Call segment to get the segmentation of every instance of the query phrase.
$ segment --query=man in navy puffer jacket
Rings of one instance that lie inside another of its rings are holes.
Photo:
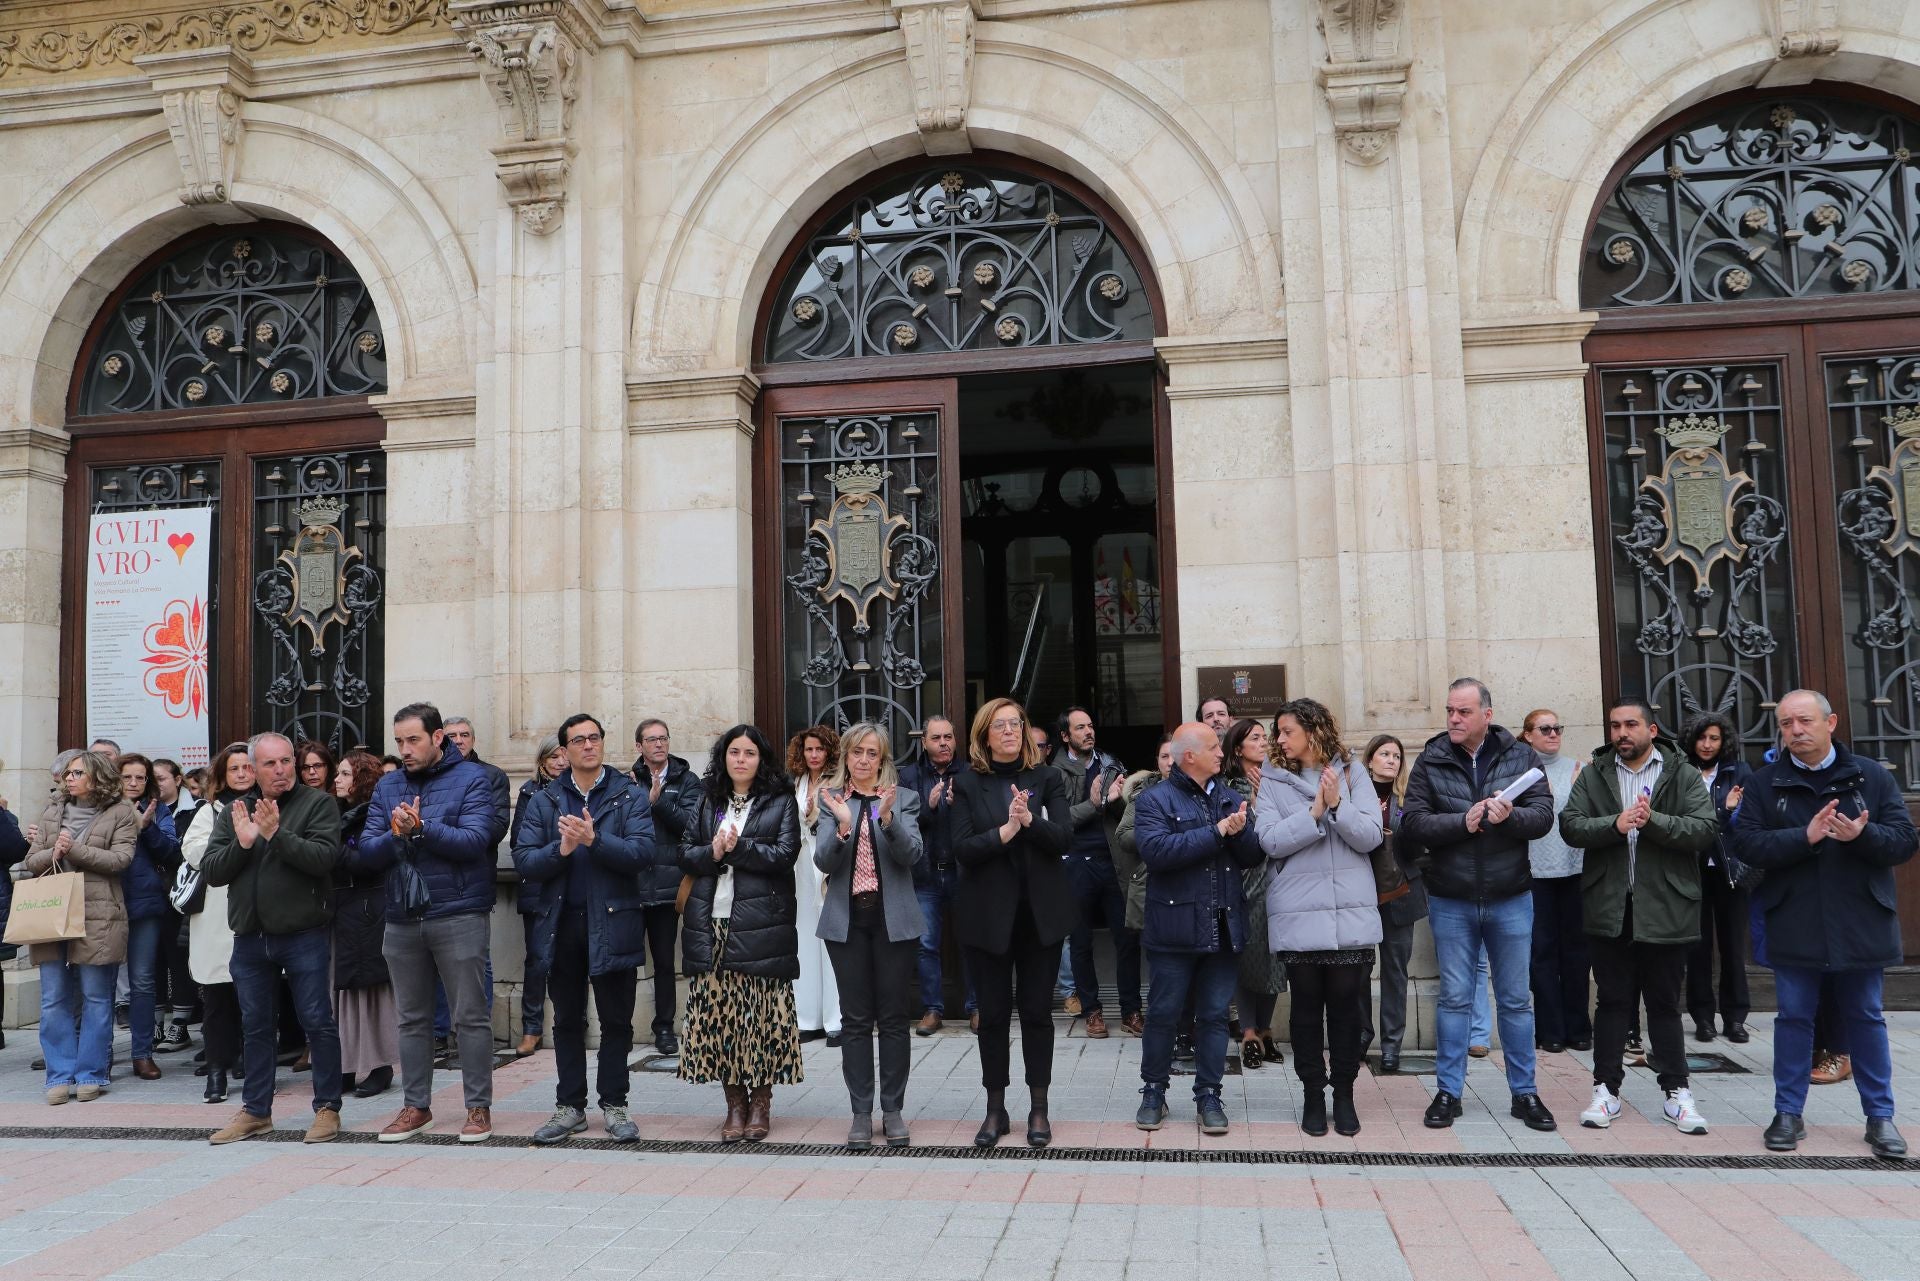
[[[382,950],[390,970],[398,1016],[404,1107],[379,1136],[382,1142],[399,1142],[432,1127],[433,1014],[435,982],[443,983],[451,1007],[468,1114],[459,1141],[480,1142],[491,1136],[492,1038],[485,989],[496,849],[508,826],[508,815],[486,770],[466,759],[446,736],[439,710],[429,703],[404,706],[394,716],[394,740],[404,768],[380,779],[369,804],[366,826],[354,856],[355,871],[387,871],[388,923]]]

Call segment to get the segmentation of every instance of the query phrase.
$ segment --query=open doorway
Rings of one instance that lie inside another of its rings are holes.
[[[958,448],[964,593],[965,710],[968,717],[987,698],[1007,693],[1024,703],[1037,724],[1050,726],[1060,710],[1077,703],[1092,710],[1102,748],[1134,767],[1151,764],[1166,712],[1159,495],[1155,466],[1153,367],[1145,363],[960,378]]]

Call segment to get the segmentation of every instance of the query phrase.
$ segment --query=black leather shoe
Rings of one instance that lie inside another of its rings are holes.
[[[994,1147],[1010,1130],[1010,1117],[1003,1107],[990,1110],[974,1138],[974,1143],[977,1147],[986,1148]]]
[[[1799,1140],[1805,1137],[1806,1132],[1802,1117],[1777,1112],[1763,1135],[1764,1146],[1770,1151],[1787,1152],[1795,1150]]]
[[[1510,1108],[1510,1115],[1523,1121],[1528,1128],[1538,1131],[1552,1131],[1558,1128],[1556,1121],[1537,1094],[1514,1095]]]
[[[1051,1143],[1052,1134],[1047,1112],[1044,1106],[1036,1106],[1030,1109],[1026,1138],[1030,1147],[1038,1149],[1047,1147]]]
[[[1336,1087],[1333,1092],[1332,1107],[1333,1123],[1335,1131],[1342,1136],[1351,1136],[1359,1133],[1361,1126],[1354,1103],[1352,1089],[1350,1085],[1344,1088]]]
[[[1711,1043],[1715,1038],[1715,1033],[1710,1020],[1695,1020],[1695,1039],[1703,1043]]]
[[[1571,1051],[1586,1052],[1592,1050],[1592,1042],[1590,1038],[1576,1038],[1568,1041],[1567,1046]]]
[[[1724,1035],[1729,1042],[1740,1044],[1747,1043],[1750,1039],[1750,1033],[1744,1024],[1732,1024],[1727,1027]]]
[[[1302,1107],[1300,1125],[1303,1132],[1311,1136],[1324,1136],[1328,1131],[1328,1120],[1326,1094],[1323,1087],[1306,1087]]]
[[[676,1034],[670,1029],[657,1034],[655,1038],[655,1047],[657,1052],[663,1056],[670,1057],[677,1057],[680,1052],[680,1043]]]
[[[1566,1046],[1560,1041],[1548,1041],[1538,1044],[1536,1048],[1542,1053],[1555,1054],[1564,1053]]]
[[[1867,1118],[1864,1138],[1877,1158],[1890,1160],[1904,1160],[1908,1154],[1907,1144],[1895,1126],[1892,1118]]]
[[[392,1086],[393,1069],[390,1064],[375,1069],[356,1085],[354,1092],[356,1098],[373,1098],[384,1092]]]
[[[1383,1055],[1381,1061],[1381,1074],[1386,1075],[1398,1074],[1400,1069],[1400,1059],[1396,1056],[1389,1056]]]
[[[837,1049],[842,1047],[844,1040],[842,1033],[838,1032],[826,1034],[824,1040],[824,1044],[829,1048]]]
[[[1442,1091],[1435,1094],[1423,1116],[1423,1123],[1427,1129],[1450,1128],[1454,1120],[1463,1115],[1462,1101],[1455,1095]]]

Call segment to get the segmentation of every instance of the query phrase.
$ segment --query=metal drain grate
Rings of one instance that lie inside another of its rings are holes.
[[[577,1137],[542,1152],[585,1151],[664,1155],[731,1155],[773,1157],[854,1157],[899,1160],[965,1160],[1003,1162],[1481,1169],[1649,1169],[1828,1171],[1884,1171],[1908,1167],[1870,1157],[1805,1156],[1789,1154],[1711,1155],[1650,1154],[1338,1152],[1303,1150],[1027,1147],[1010,1144],[990,1149],[967,1146],[914,1146],[854,1152],[838,1144],[792,1144],[772,1142],[725,1144],[715,1141],[643,1140],[634,1144],[617,1144],[603,1138]],[[0,1139],[206,1142],[212,1128],[78,1127],[0,1127]],[[408,1146],[457,1147],[456,1135],[427,1134],[408,1141]],[[301,1143],[303,1131],[283,1127],[250,1142]],[[515,1149],[533,1148],[530,1137],[497,1135],[485,1146]],[[342,1131],[336,1143],[369,1144],[377,1141],[373,1131]]]

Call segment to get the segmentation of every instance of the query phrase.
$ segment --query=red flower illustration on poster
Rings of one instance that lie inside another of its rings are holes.
[[[161,621],[147,626],[142,640],[147,654],[141,661],[147,665],[144,681],[145,691],[161,700],[168,716],[202,718],[205,709],[208,656],[204,602],[196,596],[192,601],[172,600],[163,608]]]

